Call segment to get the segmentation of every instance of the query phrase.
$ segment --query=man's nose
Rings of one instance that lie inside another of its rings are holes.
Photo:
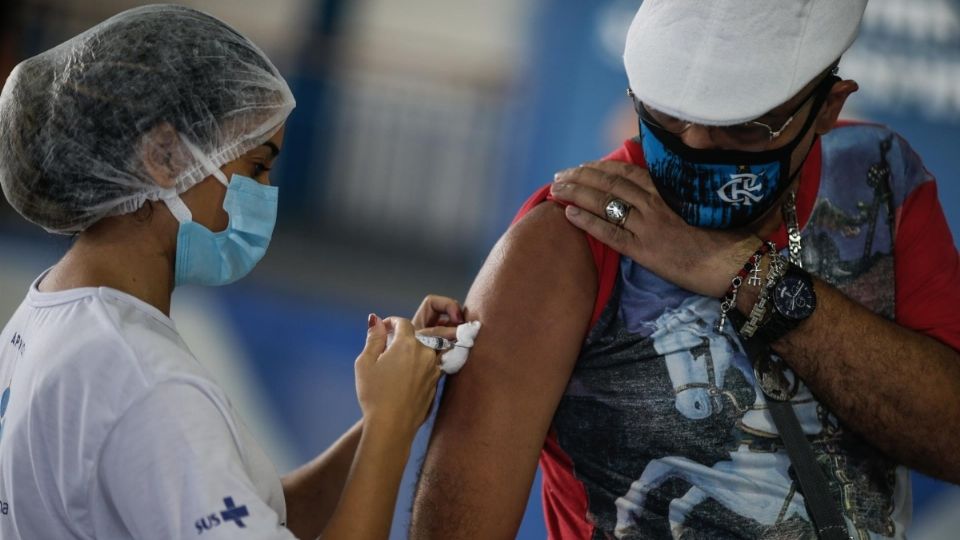
[[[715,131],[712,127],[695,124],[692,124],[680,134],[681,140],[686,146],[696,149],[717,149],[719,146],[714,137]]]

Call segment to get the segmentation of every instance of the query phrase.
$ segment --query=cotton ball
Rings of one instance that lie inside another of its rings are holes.
[[[448,374],[453,374],[458,372],[466,362],[470,351],[480,330],[481,325],[480,321],[473,321],[459,325],[456,332],[457,342],[454,347],[442,355],[441,360],[441,370]]]

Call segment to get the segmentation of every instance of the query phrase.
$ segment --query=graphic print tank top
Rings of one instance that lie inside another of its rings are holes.
[[[729,323],[723,333],[715,331],[720,301],[683,290],[663,280],[624,256],[612,273],[612,287],[584,343],[572,377],[555,414],[552,431],[542,454],[545,515],[551,538],[740,538],[803,539],[816,537],[786,453],[738,337]],[[893,319],[897,310],[894,246],[904,201],[932,179],[908,145],[885,127],[853,123],[835,129],[820,140],[805,163],[798,195],[804,268],[879,315]],[[802,384],[791,403],[813,446],[854,538],[902,538],[910,516],[909,474],[842,425]],[[609,158],[644,165],[638,142],[629,141]]]

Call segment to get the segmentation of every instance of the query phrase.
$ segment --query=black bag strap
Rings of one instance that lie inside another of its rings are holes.
[[[825,475],[818,463],[812,447],[801,426],[789,399],[782,400],[772,397],[764,391],[767,405],[793,466],[806,507],[820,540],[851,540],[844,518],[837,503],[833,498]],[[758,361],[770,359],[771,352],[767,345],[746,340],[744,346],[752,363],[756,366]]]

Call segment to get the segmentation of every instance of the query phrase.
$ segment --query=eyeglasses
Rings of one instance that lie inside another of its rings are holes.
[[[724,140],[746,149],[751,148],[764,147],[781,135],[810,101],[815,97],[829,89],[838,79],[835,67],[830,72],[791,113],[787,119],[776,130],[769,124],[755,120],[728,126],[703,126],[723,135]],[[645,106],[628,87],[627,94],[633,101],[635,109],[641,119],[677,136],[681,134],[695,124]]]

